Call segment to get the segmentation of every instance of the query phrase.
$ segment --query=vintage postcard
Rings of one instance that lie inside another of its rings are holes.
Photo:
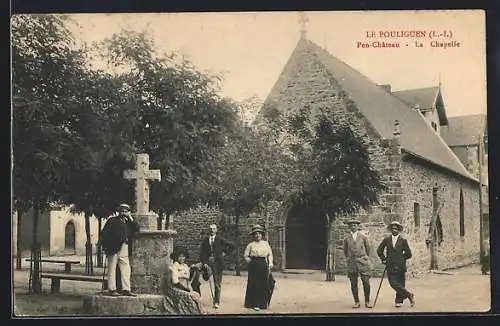
[[[63,316],[256,315],[489,312],[490,292],[485,12],[481,10],[441,10],[433,11],[344,11],[12,15],[12,229],[13,315],[17,317]]]

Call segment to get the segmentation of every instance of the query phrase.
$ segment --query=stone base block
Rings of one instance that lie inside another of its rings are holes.
[[[164,305],[164,295],[144,294],[140,294],[136,297],[132,297],[122,296],[116,297],[100,294],[86,296],[83,301],[83,307],[85,314],[96,316],[119,315],[125,316],[130,315],[175,315],[177,312],[167,311]]]
[[[171,262],[170,258],[173,248],[173,238],[176,233],[174,230],[162,230],[160,231],[140,232],[135,235],[132,247],[132,255],[130,259],[131,265],[131,279],[132,291],[145,294],[162,294],[161,288],[165,281],[165,276]]]

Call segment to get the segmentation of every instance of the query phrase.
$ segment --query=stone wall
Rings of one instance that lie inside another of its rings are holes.
[[[241,218],[238,229],[240,236],[239,246],[237,236],[237,230],[234,217],[229,217],[215,208],[207,206],[200,206],[183,212],[174,217],[173,224],[173,229],[178,233],[174,239],[174,245],[182,245],[188,250],[189,256],[188,262],[195,263],[199,261],[199,251],[202,240],[208,235],[208,229],[210,224],[215,223],[218,227],[218,234],[234,244],[239,248],[239,253],[236,249],[230,254],[225,257],[226,269],[234,271],[237,257],[239,260],[240,268],[243,270],[248,267],[243,257],[244,250],[251,239],[249,235],[252,225],[257,224],[265,225],[265,218],[253,214]],[[271,222],[270,231],[274,227]]]
[[[202,239],[208,235],[209,225],[214,223],[219,225],[223,215],[216,209],[206,206],[201,206],[179,213],[173,217],[172,228],[178,233],[174,239],[174,246],[180,245],[185,247],[189,254],[188,262],[195,263],[199,261],[199,250]]]
[[[438,269],[444,269],[457,267],[479,261],[479,186],[468,180],[429,168],[414,161],[405,160],[403,164],[402,175],[403,184],[402,223],[405,227],[405,233],[413,252],[413,258],[408,261],[408,269],[414,273],[419,273],[430,269],[430,251],[425,242],[428,233],[433,210],[432,188],[437,187],[438,201],[443,204],[440,214],[443,230],[443,241],[438,248]],[[459,205],[460,189],[462,189],[464,201],[464,216],[465,234],[462,238],[459,231],[460,203]],[[416,227],[414,216],[414,203],[419,203],[420,211],[420,225]]]

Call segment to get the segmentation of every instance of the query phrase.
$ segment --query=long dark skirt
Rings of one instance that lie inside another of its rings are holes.
[[[273,289],[270,288],[270,275],[266,258],[262,257],[253,257],[248,268],[248,276],[245,300],[245,308],[253,308],[257,307],[261,309],[267,309],[269,304]]]
[[[191,296],[189,292],[179,289],[173,286],[172,286],[167,289],[163,303],[166,312],[170,314],[189,315],[199,315],[204,314],[200,299],[196,299]]]

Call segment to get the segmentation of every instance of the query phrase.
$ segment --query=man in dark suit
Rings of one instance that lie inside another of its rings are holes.
[[[234,247],[233,244],[217,234],[217,227],[214,223],[209,226],[209,236],[202,241],[200,248],[200,260],[205,267],[211,267],[215,288],[213,300],[214,308],[218,309],[220,302],[220,297],[222,277],[222,273],[224,269],[224,256],[233,251]]]
[[[383,264],[386,264],[388,280],[392,288],[396,291],[395,302],[395,307],[401,307],[403,303],[404,299],[408,299],[412,307],[413,307],[415,303],[414,294],[408,291],[405,286],[406,260],[411,258],[412,254],[408,244],[408,241],[399,234],[403,230],[403,226],[398,221],[394,221],[389,224],[388,228],[392,234],[383,239],[378,248],[377,253]]]

